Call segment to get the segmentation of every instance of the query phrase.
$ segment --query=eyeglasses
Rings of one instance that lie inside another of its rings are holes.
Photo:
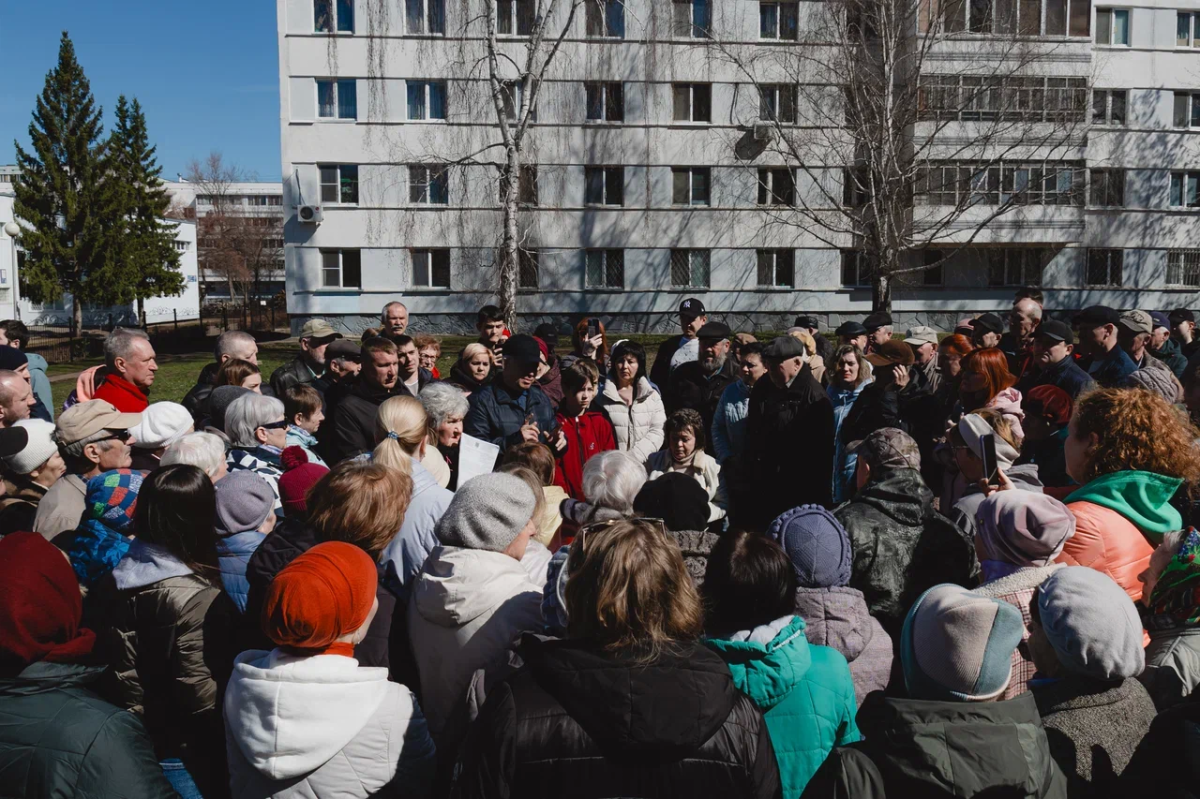
[[[128,441],[131,437],[131,434],[127,428],[122,430],[113,431],[111,435],[110,435],[98,440],[101,441],[118,440],[123,443]]]
[[[285,419],[271,423],[259,425],[259,428],[268,430],[283,429],[289,427],[289,422]]]

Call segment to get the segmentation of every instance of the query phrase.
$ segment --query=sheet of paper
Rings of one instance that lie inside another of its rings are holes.
[[[458,480],[457,485],[461,486],[467,481],[474,477],[492,472],[500,453],[500,449],[497,445],[463,434],[460,439],[460,443]]]

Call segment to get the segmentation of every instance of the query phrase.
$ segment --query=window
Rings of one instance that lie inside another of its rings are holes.
[[[942,164],[933,163],[918,172],[915,190],[916,204],[963,207],[974,204],[1081,205],[1083,198],[1083,170],[1075,163],[1047,163],[974,165],[966,163],[951,162]]]
[[[591,37],[608,37],[623,38],[625,33],[624,10],[624,0],[586,0],[586,36]]]
[[[1127,91],[1123,90],[1093,90],[1092,122],[1096,125],[1124,126],[1126,120]]]
[[[1173,96],[1173,126],[1179,128],[1200,128],[1200,94],[1176,91]]]
[[[409,121],[430,120],[445,120],[447,116],[447,96],[446,83],[441,81],[407,81],[407,93],[408,117]]]
[[[434,167],[423,165],[409,165],[409,176],[410,203],[426,205],[448,205],[448,171],[443,168]]]
[[[674,121],[711,122],[711,84],[698,84],[673,84]]]
[[[794,287],[794,269],[795,255],[793,250],[787,249],[762,249],[756,251],[757,265],[757,286],[762,287]]]
[[[1039,249],[1008,248],[985,250],[989,271],[989,286],[998,287],[1010,286],[1023,287],[1035,287],[1041,285],[1043,268],[1049,259],[1047,251]]]
[[[356,81],[352,79],[316,79],[318,98],[318,117],[325,119],[357,119],[357,104]]]
[[[354,33],[354,13],[353,0],[314,0],[314,31],[324,33]]]
[[[1200,207],[1200,172],[1176,172],[1171,174],[1169,203],[1170,207],[1186,207],[1191,208]]]
[[[670,253],[671,273],[671,286],[676,287],[699,288],[708,288],[710,284],[710,251],[706,249],[672,249]]]
[[[1130,43],[1130,11],[1126,9],[1098,8],[1096,12],[1096,44],[1127,47]]]
[[[852,288],[865,288],[871,286],[870,277],[872,272],[867,254],[859,251],[846,250],[841,252],[841,282],[843,287]]]
[[[534,22],[534,0],[495,0],[496,4],[497,26],[497,34],[502,35],[528,36],[532,34]]]
[[[359,200],[359,182],[357,165],[324,165],[319,167],[320,185],[320,199],[323,204],[328,203],[357,204]]]
[[[775,39],[796,41],[798,37],[798,2],[760,2],[760,39]]]
[[[409,34],[445,34],[445,0],[405,0],[406,29]]]
[[[1200,250],[1169,250],[1168,255],[1168,263],[1166,281],[1167,286],[1181,286],[1200,287]]]
[[[190,245],[188,242],[174,241],[173,244],[175,250],[179,252],[185,252],[189,249]]]
[[[795,204],[795,178],[791,169],[783,168],[763,168],[758,170],[758,194],[757,201],[759,205],[785,205],[790,206]]]
[[[585,82],[586,106],[587,121],[600,121],[619,122],[624,120],[623,84],[619,82]]]
[[[763,84],[759,86],[760,98],[760,118],[788,124],[795,124],[797,120],[797,87],[789,84]]]
[[[585,205],[596,205],[623,206],[624,171],[623,167],[585,167]]]
[[[413,269],[412,282],[413,287],[430,288],[450,288],[450,254],[448,249],[413,249],[411,252]]]
[[[673,196],[672,201],[673,205],[694,206],[710,206],[710,168],[672,168],[673,186]]]
[[[1090,182],[1089,205],[1097,207],[1124,207],[1125,183],[1125,171],[1120,169],[1091,169],[1090,174]]]
[[[843,169],[843,206],[848,207],[860,207],[866,204],[870,196],[871,190],[871,180],[869,171],[866,167],[861,166]]]
[[[519,249],[518,254],[518,289],[538,289],[540,284],[540,253],[536,250]]]
[[[705,38],[711,34],[710,4],[709,0],[672,0],[673,22],[673,29],[675,38]]]
[[[521,165],[518,180],[518,204],[526,206],[538,206],[538,170],[537,165]],[[504,203],[507,192],[507,182],[501,179],[499,183],[500,189],[500,202]]]
[[[624,289],[624,251],[619,249],[596,250],[585,251],[586,274],[585,279],[587,288],[607,288]]]
[[[1093,286],[1105,286],[1118,287],[1122,286],[1123,250],[1117,249],[1094,249],[1088,249],[1086,284]]]
[[[1177,12],[1177,47],[1200,46],[1200,13],[1181,12]]]
[[[521,80],[503,81],[502,88],[506,119],[510,121],[516,121],[524,100],[524,84]],[[537,110],[534,106],[529,113],[531,122],[537,120]]]
[[[359,250],[321,250],[322,264],[322,287],[327,288],[361,288],[361,254]]]
[[[976,33],[1007,35],[1017,33],[1024,36],[1090,36],[1091,0],[950,0],[944,3],[937,0],[921,0],[920,25],[923,32],[930,29],[951,33],[969,31]]]
[[[1084,121],[1089,96],[1086,78],[1045,78],[1041,77],[929,75],[922,77],[922,84],[918,99],[920,118],[928,119],[973,121],[998,119],[1020,121]]]
[[[944,266],[946,254],[939,250],[924,250],[923,255],[923,262],[926,268],[919,273],[920,284],[924,286],[942,286],[944,282]]]

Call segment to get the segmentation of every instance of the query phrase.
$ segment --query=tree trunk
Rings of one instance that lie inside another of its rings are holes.
[[[874,276],[873,285],[873,295],[872,299],[874,312],[884,312],[891,313],[892,300],[891,293],[891,276],[889,272],[881,270]]]
[[[516,300],[519,272],[518,231],[520,152],[514,145],[506,148],[506,164],[501,178],[503,189],[502,220],[503,232],[500,250],[499,301],[506,327],[513,332],[517,331],[517,315]]]
[[[144,328],[146,327],[146,320],[144,306],[145,302],[144,298],[140,297],[137,300],[137,313],[140,326]]]
[[[72,293],[72,335],[79,336],[82,331],[82,305],[77,291]]]

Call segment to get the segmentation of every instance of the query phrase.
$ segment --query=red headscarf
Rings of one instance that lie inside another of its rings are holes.
[[[352,656],[353,646],[347,643],[335,643],[336,639],[359,629],[367,620],[375,599],[377,583],[377,566],[364,551],[348,543],[335,541],[318,544],[293,560],[272,579],[263,607],[261,621],[264,632],[275,644],[307,654],[336,654]]]
[[[82,597],[77,579],[65,554],[37,533],[17,532],[0,539],[0,671],[9,674],[18,673],[30,664],[42,661],[61,663],[79,662],[92,652],[96,635],[90,630],[80,628],[82,613]]]

